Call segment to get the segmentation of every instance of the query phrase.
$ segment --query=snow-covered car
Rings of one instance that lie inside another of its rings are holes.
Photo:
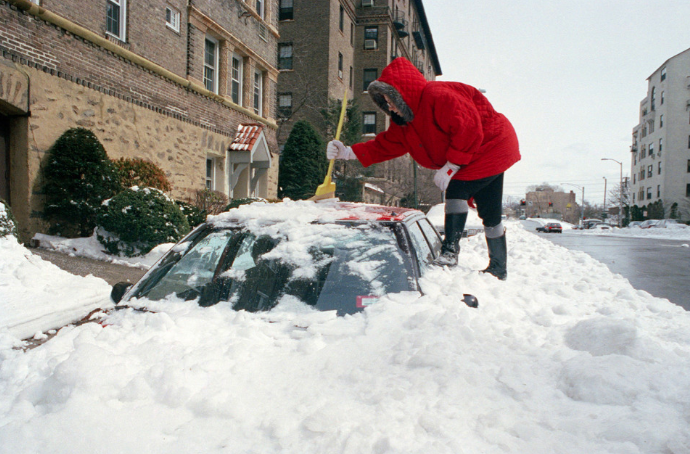
[[[210,218],[177,244],[132,287],[124,283],[114,285],[111,297],[118,304],[144,300],[158,301],[173,298],[198,301],[200,306],[210,306],[220,303],[231,304],[233,309],[252,311],[270,310],[278,305],[306,304],[318,310],[336,310],[339,315],[355,313],[374,303],[384,294],[409,291],[421,292],[418,280],[429,268],[432,261],[439,254],[441,242],[439,235],[421,210],[339,202],[301,202],[287,201],[280,203],[252,203]]]
[[[656,225],[659,221],[659,220],[654,219],[652,220],[647,220],[642,222],[639,227],[643,229],[651,228],[652,227]]]
[[[562,227],[560,223],[548,223],[543,226],[535,228],[538,232],[551,233],[562,233]]]
[[[683,223],[675,219],[664,219],[660,220],[651,226],[651,228],[661,228],[682,229],[690,228],[690,227]]]
[[[640,228],[642,221],[631,221],[628,225],[627,227],[630,228]]]
[[[445,203],[433,205],[427,213],[427,217],[442,237],[446,233],[444,232],[445,214]],[[462,237],[470,237],[484,232],[483,224],[477,213],[476,208],[470,208],[464,231]]]

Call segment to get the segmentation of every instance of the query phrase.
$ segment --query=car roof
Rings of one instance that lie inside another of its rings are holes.
[[[288,220],[300,223],[320,222],[325,223],[341,221],[385,221],[402,222],[417,216],[424,216],[423,212],[415,209],[351,202],[341,202],[336,199],[321,202],[305,201],[294,201],[287,199],[279,203],[259,202],[243,205],[215,216],[208,216],[207,223],[217,226],[222,226],[226,224],[240,224],[248,221],[269,223],[280,222]]]

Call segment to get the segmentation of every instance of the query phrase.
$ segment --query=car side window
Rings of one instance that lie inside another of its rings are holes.
[[[432,252],[418,223],[413,223],[408,226],[409,233],[416,252],[420,270],[420,274],[424,274],[428,268],[434,257],[433,256]]]
[[[421,228],[435,255],[439,255],[441,247],[441,241],[436,230],[434,228],[428,219],[422,219],[418,222]]]

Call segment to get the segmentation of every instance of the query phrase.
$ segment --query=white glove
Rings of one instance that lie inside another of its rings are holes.
[[[337,140],[333,140],[328,143],[326,155],[329,160],[333,159],[350,160],[357,159],[351,147],[345,145],[341,142]]]
[[[436,171],[434,178],[434,182],[442,191],[446,190],[452,178],[457,172],[460,168],[460,166],[449,162],[447,162],[444,166]]]

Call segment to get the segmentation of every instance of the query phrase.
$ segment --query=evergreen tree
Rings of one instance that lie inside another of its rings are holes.
[[[83,128],[73,128],[64,132],[51,147],[43,173],[44,177],[44,191],[46,198],[43,215],[51,224],[50,233],[68,236],[90,236],[96,224],[96,216],[101,203],[121,190],[118,174],[113,164],[109,159],[103,146],[92,132]]]
[[[287,197],[294,200],[306,199],[314,195],[317,188],[323,182],[328,166],[328,161],[326,157],[326,148],[323,141],[311,124],[307,121],[302,120],[295,123],[287,140],[282,153],[279,170],[278,193],[280,198]]]

